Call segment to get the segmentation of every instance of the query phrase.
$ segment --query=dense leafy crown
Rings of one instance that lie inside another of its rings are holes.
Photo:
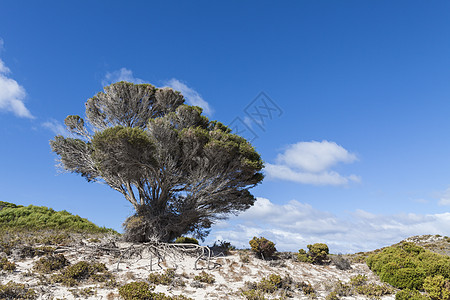
[[[89,181],[102,181],[123,194],[134,206],[140,221],[129,224],[146,223],[140,229],[144,240],[152,236],[160,240],[169,240],[188,232],[196,233],[199,238],[206,234],[205,228],[209,228],[215,219],[249,208],[255,200],[248,190],[260,182],[263,178],[261,171],[263,166],[260,156],[245,139],[232,133],[228,127],[217,121],[209,121],[202,113],[201,108],[185,105],[183,95],[168,88],[156,88],[148,84],[135,84],[124,82],[119,82],[104,88],[104,92],[99,93],[86,102],[86,117],[89,124],[88,129],[80,116],[67,116],[65,123],[72,137],[57,136],[50,143],[53,151],[59,156],[62,167],[71,172],[78,173]]]

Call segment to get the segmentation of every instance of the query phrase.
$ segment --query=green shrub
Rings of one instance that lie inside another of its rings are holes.
[[[300,249],[298,255],[297,253],[297,257],[298,261],[307,263],[311,263],[312,261],[310,257],[309,257],[307,253],[304,249]]]
[[[163,293],[153,293],[154,287],[150,286],[144,282],[132,282],[119,287],[119,295],[125,300],[194,300],[182,295],[168,296]]]
[[[380,296],[392,294],[395,290],[393,288],[386,285],[379,285],[372,283],[368,283],[370,284],[365,284],[355,287],[355,292],[362,295],[369,296],[375,296],[379,297]]]
[[[326,297],[325,300],[339,300],[339,298],[336,292],[332,291],[334,292],[330,292]]]
[[[312,245],[307,245],[308,251],[307,253],[304,249],[300,249],[298,255],[297,253],[297,257],[298,261],[303,262],[313,263],[316,264],[320,264],[324,263],[324,261],[328,259],[329,249],[327,245],[323,243],[316,243]]]
[[[27,288],[25,284],[21,284],[10,281],[6,284],[0,284],[0,299],[35,299],[38,297],[33,289]]]
[[[405,242],[401,244],[388,247],[377,253],[369,256],[366,261],[370,269],[379,275],[380,279],[398,288],[404,289],[406,288],[419,290],[423,289],[423,285],[426,277],[440,275],[447,279],[450,277],[450,257],[431,252],[421,247],[409,242]]]
[[[334,288],[334,291],[338,294],[336,295],[343,296],[347,296],[351,295],[352,291],[352,287],[348,284],[344,283],[339,280],[336,284]]]
[[[251,290],[242,291],[241,294],[245,299],[250,300],[267,300],[267,299],[264,292],[260,290],[250,289]]]
[[[0,211],[0,228],[22,228],[28,230],[54,229],[59,230],[68,230],[72,232],[97,233],[118,233],[113,230],[98,226],[84,218],[77,215],[73,215],[66,211],[56,211],[48,207],[28,205],[27,207],[6,202],[1,202],[0,207],[3,207]]]
[[[54,271],[59,270],[70,264],[68,260],[65,258],[63,254],[59,254],[57,255],[52,255],[40,258],[39,260],[34,263],[33,270],[34,270],[40,273],[50,273]]]
[[[178,237],[175,241],[175,243],[190,244],[196,244],[198,245],[199,243],[197,239],[190,237]]]
[[[11,272],[15,270],[16,268],[16,266],[14,262],[10,262],[6,257],[4,257],[0,259],[0,269],[6,271]]]
[[[54,282],[61,283],[66,286],[74,286],[78,285],[82,281],[89,280],[93,282],[106,282],[114,279],[113,275],[109,272],[107,270],[106,266],[102,263],[90,263],[85,261],[81,261],[73,265],[69,266],[62,270],[60,274],[54,275],[52,278]]]
[[[350,278],[350,285],[354,287],[361,286],[367,283],[367,276],[363,275],[356,275]]]
[[[327,245],[323,243],[316,243],[312,245],[307,245],[308,250],[309,248],[308,254],[311,258],[313,263],[316,264],[320,264],[324,262],[328,257],[329,251],[329,249]]]
[[[249,241],[250,247],[251,245],[251,250],[259,256],[264,258],[268,258],[272,256],[276,251],[275,244],[271,241],[263,237],[258,238],[254,237],[253,239]]]
[[[119,295],[125,300],[152,300],[154,295],[151,291],[155,288],[149,286],[147,283],[143,282],[131,282],[120,287],[119,290]]]
[[[272,293],[282,287],[282,281],[283,283],[281,276],[274,274],[270,274],[268,277],[264,278],[259,282],[256,285],[256,289],[262,291],[266,293]]]
[[[441,275],[437,275],[432,277],[430,276],[426,278],[423,285],[424,289],[428,294],[432,300],[449,300],[450,298],[450,280],[446,279]]]
[[[396,293],[395,299],[398,300],[430,300],[430,298],[421,294],[419,291],[415,290],[408,289],[404,289]]]
[[[164,285],[170,285],[173,281],[175,277],[175,273],[174,269],[168,269],[162,274],[150,274],[148,279],[150,283],[157,285],[161,284]]]
[[[209,274],[204,271],[203,270],[200,274],[194,277],[194,280],[205,283],[210,284],[214,283],[215,281],[215,280],[214,276]]]

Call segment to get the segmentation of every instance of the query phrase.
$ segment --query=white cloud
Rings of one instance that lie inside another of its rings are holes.
[[[25,89],[20,85],[15,80],[8,77],[10,70],[0,58],[0,110],[7,111],[14,113],[17,117],[34,118],[29,110],[25,107],[24,100],[26,96]],[[0,39],[0,50],[2,47],[3,43]]]
[[[438,234],[445,235],[450,221],[450,213],[427,215],[408,214],[386,215],[377,215],[361,210],[357,210],[347,216],[339,217],[330,213],[315,209],[310,205],[293,200],[285,204],[276,204],[265,198],[257,198],[255,205],[237,217],[232,217],[228,222],[228,227],[223,221],[219,227],[214,227],[206,242],[211,244],[216,240],[226,240],[238,247],[249,248],[248,241],[254,236],[263,236],[275,242],[278,250],[283,251],[297,251],[301,248],[306,250],[306,245],[319,242],[327,243],[332,253],[351,253],[372,250],[393,244],[413,235],[430,234]]]
[[[327,185],[344,185],[351,181],[356,182],[360,182],[360,177],[355,175],[343,176],[332,170],[329,169],[339,163],[351,163],[357,160],[356,155],[349,152],[341,146],[333,142],[325,141],[319,142],[315,140],[310,142],[301,142],[288,146],[284,153],[279,154],[276,159],[276,164],[266,163],[265,171],[269,177],[292,181],[304,184]]]
[[[189,104],[194,106],[198,106],[201,107],[206,115],[210,116],[213,114],[213,110],[207,101],[204,100],[199,93],[182,82],[174,78],[171,78],[166,84],[170,87],[177,91],[181,92],[186,99]]]
[[[438,204],[444,206],[450,205],[450,188],[447,189],[447,190],[443,192],[439,200]]]
[[[104,79],[102,81],[102,85],[105,86],[109,85],[113,83],[122,81],[131,82],[136,84],[140,84],[147,83],[147,82],[141,79],[134,77],[132,71],[125,68],[120,68],[122,69],[111,72],[107,72]]]
[[[333,142],[325,141],[320,142],[316,141],[309,142],[299,142],[288,147],[284,153],[278,155],[277,162],[294,166],[309,172],[321,172],[335,165],[340,162],[350,163],[357,160],[356,155],[350,153],[341,146]]]
[[[56,120],[52,119],[48,121],[41,124],[43,127],[48,129],[52,131],[54,134],[59,135],[67,136],[71,134],[66,130],[65,126]]]

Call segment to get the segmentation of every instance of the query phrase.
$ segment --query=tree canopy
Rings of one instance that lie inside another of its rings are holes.
[[[121,193],[134,206],[136,213],[125,221],[125,233],[129,240],[140,241],[156,240],[161,241],[170,241],[183,234],[189,233],[199,238],[206,236],[210,227],[216,220],[249,208],[256,200],[248,190],[261,182],[263,163],[260,156],[248,141],[241,137],[231,133],[231,129],[219,122],[210,120],[202,114],[202,108],[185,105],[183,95],[169,88],[156,88],[149,84],[134,84],[126,82],[118,82],[109,86],[86,102],[86,122],[79,116],[68,116],[64,122],[71,136],[56,136],[50,143],[52,149],[59,157],[61,167],[67,171],[80,174],[88,181],[101,181]]]

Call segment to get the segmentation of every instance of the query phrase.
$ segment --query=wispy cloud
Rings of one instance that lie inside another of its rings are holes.
[[[203,99],[199,93],[190,87],[189,87],[184,83],[174,78],[172,78],[165,84],[168,86],[172,88],[177,91],[181,92],[186,99],[189,104],[192,105],[201,107],[206,115],[210,116],[213,114],[213,110],[209,103]]]
[[[136,84],[140,84],[147,83],[147,82],[139,78],[134,77],[133,73],[131,70],[124,68],[120,68],[122,69],[111,72],[107,72],[103,80],[102,81],[102,85],[105,86],[109,85],[116,82],[124,81],[131,82]]]
[[[34,118],[30,111],[25,107],[24,100],[26,96],[26,91],[18,82],[11,78],[9,76],[11,72],[9,68],[8,68],[0,58],[0,110],[12,112],[14,114],[19,117],[30,118],[30,119]],[[3,46],[3,42],[0,38],[0,51]]]
[[[59,135],[67,136],[70,135],[68,131],[66,130],[65,126],[58,121],[53,119],[49,119],[51,120],[45,122],[41,124],[44,128],[48,129],[54,133],[54,134]]]
[[[234,217],[214,228],[207,240],[207,244],[217,240],[226,240],[239,247],[249,247],[248,242],[253,236],[263,236],[275,242],[278,250],[283,251],[296,251],[301,248],[306,249],[307,244],[319,242],[327,243],[333,253],[351,253],[372,250],[398,242],[410,236],[425,234],[446,234],[450,220],[450,213],[421,215],[415,214],[378,215],[361,210],[357,210],[343,217],[339,217],[331,213],[315,209],[310,205],[293,200],[285,204],[276,204],[265,198],[257,198],[255,205],[238,216]]]
[[[319,142],[315,140],[310,142],[300,142],[288,146],[285,151],[277,156],[275,164],[266,163],[265,171],[270,178],[274,178],[296,182],[304,184],[327,185],[343,185],[349,183],[350,181],[359,182],[360,178],[355,175],[343,176],[330,169],[340,163],[351,163],[357,160],[356,155],[348,151],[341,146],[333,142],[325,141]]]
[[[450,188],[449,188],[441,194],[438,204],[442,206],[445,206],[450,205]]]

